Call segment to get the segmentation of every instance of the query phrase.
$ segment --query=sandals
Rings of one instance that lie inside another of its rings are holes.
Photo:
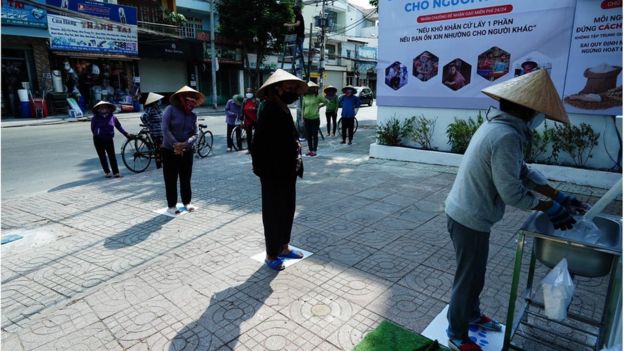
[[[280,271],[285,269],[285,267],[283,264],[283,260],[280,258],[276,258],[278,259],[272,260],[265,259],[265,264],[270,268],[277,271]]]
[[[502,324],[499,322],[489,317],[484,314],[482,314],[478,319],[469,323],[470,325],[474,325],[486,330],[491,331],[499,332],[502,331]]]
[[[482,351],[482,348],[471,340],[472,339],[467,338],[461,339],[451,339],[450,337],[448,344],[450,350],[457,351]]]
[[[292,249],[286,254],[281,254],[277,257],[281,258],[298,259],[302,259],[304,256],[303,252],[302,252],[299,250]]]

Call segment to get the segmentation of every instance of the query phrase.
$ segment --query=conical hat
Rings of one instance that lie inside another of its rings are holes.
[[[357,91],[355,87],[348,85],[342,88],[342,92],[345,93],[347,89],[353,90],[352,91],[352,92],[354,95]]]
[[[329,85],[322,90],[324,91],[322,92],[327,93],[328,90],[332,90],[337,91],[337,88],[331,85]]]
[[[163,98],[165,96],[151,92],[149,92],[149,93],[144,104],[147,105],[148,105],[157,101]]]
[[[105,101],[99,101],[99,102],[95,104],[92,108],[93,111],[95,111],[101,107],[106,106],[108,106],[112,108],[114,112],[116,110],[116,106],[113,104],[109,102]]]
[[[307,91],[308,87],[306,83],[302,80],[295,76],[281,69],[277,69],[264,83],[258,90],[256,94],[259,98],[264,98],[266,93],[266,88],[274,84],[285,81],[294,81],[298,83],[298,86],[296,92],[299,95],[303,95]]]
[[[312,81],[309,81],[307,84],[308,88],[318,88],[319,86],[319,85]]]
[[[185,93],[190,94],[194,94],[197,101],[197,106],[202,105],[205,100],[205,96],[201,93],[185,85],[169,97],[170,104],[177,105],[179,101],[178,100],[177,95]]]
[[[545,114],[546,118],[565,123],[569,123],[569,119],[564,109],[560,96],[559,96],[549,75],[546,70],[540,69],[539,70],[520,76],[498,84],[494,85],[482,90],[483,93],[499,101],[502,99],[507,100]]]

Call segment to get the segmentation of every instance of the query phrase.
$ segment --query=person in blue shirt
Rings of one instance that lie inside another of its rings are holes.
[[[339,99],[339,107],[342,108],[341,114],[342,122],[342,128],[341,132],[342,138],[341,144],[346,144],[347,132],[348,130],[348,144],[351,145],[352,143],[354,132],[354,120],[359,108],[361,104],[359,97],[355,96],[356,90],[353,86],[346,86],[342,89],[343,95]]]

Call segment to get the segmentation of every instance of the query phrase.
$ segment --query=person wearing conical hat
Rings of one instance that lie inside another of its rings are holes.
[[[187,86],[184,86],[169,97],[170,104],[163,112],[162,123],[163,140],[161,148],[163,171],[168,209],[167,213],[175,215],[181,212],[176,206],[178,197],[177,189],[178,177],[180,184],[180,193],[182,202],[186,211],[191,212],[196,209],[191,204],[192,193],[191,186],[191,181],[193,161],[193,146],[197,139],[197,116],[192,110],[206,100],[203,94]]]
[[[162,112],[160,108],[161,99],[165,96],[151,92],[150,92],[147,97],[144,104],[145,107],[144,112],[141,118],[142,123],[148,128],[151,138],[154,144],[155,154],[155,160],[157,169],[162,168],[162,163],[160,149],[163,137],[162,130]]]
[[[351,145],[352,143],[354,132],[354,123],[355,117],[361,104],[360,100],[356,95],[356,89],[351,86],[346,86],[342,89],[343,95],[338,99],[339,107],[342,108],[341,113],[342,124],[341,131],[342,139],[341,144],[345,144],[348,135],[348,144]]]
[[[337,88],[331,85],[330,85],[323,89],[325,96],[325,112],[327,124],[327,135],[335,136],[336,128],[337,117],[338,105]]]
[[[572,228],[575,222],[571,215],[584,213],[587,207],[575,198],[551,187],[544,176],[528,167],[524,162],[523,148],[530,146],[531,132],[546,118],[568,124],[568,119],[559,96],[546,70],[539,70],[483,89],[483,93],[499,101],[500,109],[490,108],[487,115],[487,122],[480,126],[472,138],[465,153],[453,185],[445,202],[449,233],[455,249],[457,265],[447,317],[449,322],[447,333],[449,337],[449,347],[453,350],[482,350],[468,338],[468,329],[471,324],[488,330],[501,332],[502,325],[480,311],[479,297],[484,285],[488,253],[490,230],[503,216],[506,205],[526,210],[544,211],[556,229],[564,230]],[[550,200],[540,200],[534,192],[544,195]]]
[[[319,86],[311,80],[308,84],[308,89],[305,95],[304,95],[302,104],[304,125],[309,151],[306,156],[315,157],[318,145],[318,138],[320,123],[319,109],[325,105],[325,99],[318,95],[318,90]]]
[[[242,117],[242,110],[243,96],[237,94],[227,101],[225,108],[225,112],[226,116],[225,120],[227,127],[227,133],[226,137],[227,143],[227,151],[231,152],[233,147],[233,143],[232,132],[236,126],[236,125]],[[241,131],[240,129],[237,129],[236,137],[237,145],[239,150],[242,148]]]
[[[117,178],[121,177],[118,167],[115,151],[114,140],[113,142],[115,128],[127,138],[133,138],[134,135],[126,132],[117,118],[113,113],[117,107],[111,103],[106,101],[101,101],[93,106],[92,110],[94,114],[91,120],[91,128],[94,145],[104,173],[107,178],[113,177]]]
[[[302,80],[284,70],[278,69],[265,82],[257,92],[258,97],[265,100],[258,119],[252,145],[251,152],[253,171],[260,179],[262,200],[262,215],[266,248],[265,264],[270,268],[276,270],[284,270],[284,259],[298,259],[303,257],[302,252],[290,248],[289,245],[295,210],[296,190],[296,176],[303,177],[303,164],[300,157],[301,152],[298,140],[298,134],[288,105],[296,101],[308,88],[307,84]]]

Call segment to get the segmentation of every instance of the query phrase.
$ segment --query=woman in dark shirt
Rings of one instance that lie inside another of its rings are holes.
[[[118,178],[121,177],[118,167],[113,139],[114,137],[114,127],[127,138],[131,138],[134,136],[126,132],[121,125],[119,121],[113,114],[116,107],[111,102],[100,101],[92,108],[94,115],[91,121],[91,129],[93,136],[94,145],[106,178],[111,178],[111,167],[114,177]],[[110,169],[107,162],[110,160]],[[106,155],[108,155],[108,161],[107,160]]]
[[[254,173],[260,178],[262,197],[262,212],[266,249],[266,255],[265,264],[275,270],[284,270],[283,259],[288,258],[296,259],[304,257],[301,251],[289,249],[291,233],[295,210],[296,193],[295,188],[297,175],[302,176],[302,167],[298,166],[300,158],[300,145],[298,141],[298,134],[291,115],[288,105],[298,99],[307,89],[307,85],[304,81],[285,71],[278,69],[264,84],[257,92],[257,96],[266,100],[259,116],[252,144],[251,153]]]
[[[205,99],[204,95],[185,85],[170,97],[171,105],[167,107],[163,113],[162,124],[163,141],[161,151],[163,170],[168,208],[167,212],[173,216],[180,213],[176,206],[177,202],[177,180],[180,179],[180,192],[183,205],[188,212],[192,212],[196,208],[190,204],[192,195],[191,188],[191,180],[193,160],[192,148],[197,138],[197,116],[192,111],[195,107],[201,105]]]

